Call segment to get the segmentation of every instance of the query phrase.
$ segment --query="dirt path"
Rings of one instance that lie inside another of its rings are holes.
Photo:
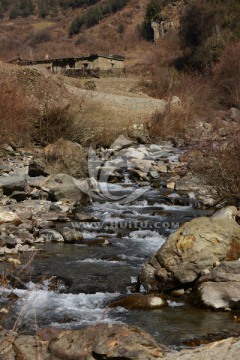
[[[95,91],[80,89],[68,83],[66,87],[68,91],[76,96],[83,96],[101,103],[106,108],[112,112],[120,119],[127,117],[137,124],[149,118],[154,111],[164,111],[166,103],[165,101],[152,98],[137,90],[137,85],[140,79],[134,78],[106,78],[104,79],[96,79],[96,89]]]

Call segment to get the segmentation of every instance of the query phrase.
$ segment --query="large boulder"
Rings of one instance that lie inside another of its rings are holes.
[[[153,291],[159,290],[167,292],[182,287],[190,287],[203,274],[214,267],[218,263],[225,260],[237,260],[240,256],[240,226],[232,219],[217,217],[213,218],[201,217],[184,224],[175,232],[169,236],[169,237],[156,254],[148,260],[143,269],[141,276],[141,282],[148,290]]]
[[[66,174],[58,174],[56,175],[52,175],[42,182],[41,187],[43,190],[48,192],[50,196],[53,201],[59,201],[65,199],[75,202],[77,201],[81,203],[81,204],[85,204],[88,200],[88,194],[87,196],[88,188],[88,180],[78,180],[73,178],[73,177]]]
[[[202,304],[209,307],[216,309],[226,309],[224,308],[240,309],[240,260],[232,261],[223,262],[218,266],[211,270],[208,274],[204,275],[199,279],[198,292],[199,299]]]
[[[87,160],[85,152],[83,148],[80,144],[76,143],[66,140],[60,139],[54,143],[49,145],[44,149],[44,153],[40,157],[33,159],[29,165],[29,175],[33,177],[38,176],[46,176],[52,174],[64,173],[80,179],[86,177],[88,172],[87,169]]]
[[[117,359],[140,360],[148,360],[159,359],[163,354],[163,349],[159,347],[153,338],[144,331],[136,327],[130,327],[123,325],[117,325],[99,324],[99,325],[87,327],[87,328],[75,331],[67,331],[62,333],[57,337],[50,341],[49,348],[52,355],[58,359],[81,359],[85,360],[102,359]]]

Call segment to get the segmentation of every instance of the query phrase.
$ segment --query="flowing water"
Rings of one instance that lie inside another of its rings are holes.
[[[192,340],[208,336],[213,339],[219,335],[225,336],[234,334],[239,332],[239,324],[235,323],[232,314],[224,312],[216,312],[195,308],[181,302],[169,301],[169,306],[160,310],[148,311],[129,311],[122,308],[110,309],[105,306],[108,301],[122,294],[130,293],[144,262],[163,244],[169,234],[183,223],[197,216],[208,215],[208,211],[198,210],[194,196],[179,195],[170,190],[149,188],[141,197],[131,204],[121,205],[117,203],[101,203],[96,201],[84,208],[84,213],[93,215],[99,222],[73,223],[73,226],[80,228],[84,235],[84,240],[102,238],[111,242],[110,246],[93,246],[59,243],[49,243],[37,246],[41,249],[36,255],[31,265],[32,269],[30,278],[25,283],[25,288],[13,290],[18,298],[13,307],[7,326],[11,328],[17,322],[18,329],[25,333],[33,333],[36,326],[56,326],[69,329],[76,329],[99,322],[124,323],[139,326],[155,336],[157,341],[173,347],[178,347]],[[112,194],[119,194],[133,191],[134,186],[128,178],[123,184],[111,185]],[[39,278],[46,273],[57,276],[63,281],[58,283],[58,291],[49,290],[50,279],[39,282]],[[3,290],[10,293],[12,290]]]

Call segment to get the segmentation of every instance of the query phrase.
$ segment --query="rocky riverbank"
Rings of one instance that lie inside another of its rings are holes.
[[[59,230],[59,223],[64,223],[64,227],[69,229],[70,220],[87,221],[97,221],[81,214],[81,207],[88,202],[91,198],[105,201],[112,200],[109,192],[102,189],[102,184],[120,182],[128,175],[140,188],[123,201],[129,201],[139,197],[150,186],[159,187],[174,190],[176,184],[186,173],[186,163],[178,160],[180,152],[170,142],[159,145],[141,145],[122,136],[115,141],[110,149],[101,149],[95,154],[91,154],[88,163],[85,151],[80,145],[67,141],[61,140],[37,152],[28,152],[23,149],[14,149],[10,146],[5,146],[4,153],[1,159],[0,194],[0,224],[1,238],[0,255],[14,255],[24,251],[34,251],[36,243],[50,241],[82,242],[82,236],[75,230]],[[177,197],[168,199],[169,203],[176,203],[184,201],[189,203],[198,201],[186,194],[183,198]]]
[[[17,359],[31,360],[37,358],[46,360],[75,359],[87,360],[106,359],[151,360],[161,359],[166,360],[180,359],[184,360],[188,360],[193,358],[197,360],[207,359],[230,360],[236,360],[239,358],[240,344],[240,338],[231,338],[215,342],[192,349],[178,351],[172,351],[163,345],[158,345],[152,337],[144,331],[136,327],[129,327],[122,325],[110,325],[101,324],[76,331],[64,331],[54,328],[47,328],[39,331],[35,337],[23,335],[19,336],[13,332],[8,333],[2,330],[0,333],[0,355],[2,360],[19,360]]]
[[[212,203],[211,194],[189,172],[184,149],[178,149],[170,141],[159,144],[141,144],[136,140],[120,136],[109,149],[97,149],[88,153],[80,145],[61,140],[45,148],[29,151],[12,146],[5,146],[1,155],[0,198],[0,265],[2,273],[2,286],[8,289],[25,286],[17,275],[24,269],[26,264],[21,263],[21,254],[30,253],[34,255],[37,251],[41,251],[41,244],[56,243],[101,247],[112,246],[108,238],[94,234],[94,238],[86,238],[81,228],[77,228],[72,224],[87,223],[92,225],[101,221],[95,214],[84,211],[86,205],[92,202],[102,203],[131,204],[142,196],[149,188],[162,190],[161,200],[166,206],[184,206],[198,209]],[[159,251],[147,261],[139,278],[131,288],[132,294],[116,297],[105,304],[107,310],[118,307],[133,310],[157,310],[169,305],[169,301],[178,299],[214,309],[222,310],[239,309],[240,231],[236,218],[239,214],[236,208],[230,207],[210,217],[199,217],[183,225],[170,235]],[[121,325],[107,325],[103,324],[75,331],[64,332],[55,329],[45,330],[39,332],[36,337],[20,335],[2,330],[0,352],[4,359],[31,359],[36,352],[42,355],[42,359],[102,359],[115,358],[138,359],[171,358],[177,354],[172,354],[142,330]],[[239,346],[239,340],[230,339],[210,346],[199,348],[199,357],[206,353],[214,356],[221,347],[230,349],[233,353]],[[111,193],[111,185],[118,184],[128,185],[129,181],[132,187],[128,190]],[[16,301],[11,298],[0,310],[3,316],[8,317],[9,303]],[[63,281],[52,285],[47,277],[49,288],[54,291],[66,285]],[[166,211],[162,206],[156,215],[162,220]],[[178,354],[184,359],[190,356],[187,350]],[[112,255],[110,259],[114,263],[123,259]],[[150,202],[155,203],[157,199],[153,198]],[[166,220],[165,231],[169,224]],[[75,344],[71,348],[68,344]]]

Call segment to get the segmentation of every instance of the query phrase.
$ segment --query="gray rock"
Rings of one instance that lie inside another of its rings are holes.
[[[83,236],[82,232],[72,228],[68,227],[64,227],[62,228],[58,228],[58,230],[61,234],[63,237],[65,242],[75,244],[80,242],[81,244],[83,240]]]
[[[6,246],[7,248],[12,249],[17,245],[17,241],[14,237],[8,236],[4,236],[2,237],[1,235],[0,240],[0,245],[2,246]]]
[[[193,192],[199,189],[202,185],[201,181],[197,178],[189,174],[184,177],[183,177],[176,182],[176,190],[179,191],[193,191]]]
[[[198,289],[199,295],[202,303],[207,306],[216,309],[224,309],[228,308],[235,309],[240,309],[240,282],[237,283],[229,281],[226,283],[222,282],[218,283],[209,281],[210,282],[205,282],[200,285]]]
[[[26,229],[22,229],[18,228],[17,231],[15,231],[12,233],[15,237],[21,241],[21,243],[30,245],[34,243],[34,236]]]
[[[112,149],[116,151],[120,150],[127,147],[134,145],[135,142],[129,139],[123,135],[120,135],[113,143],[111,146],[111,150]]]
[[[57,175],[52,175],[46,180],[42,183],[43,190],[47,191],[51,197],[53,201],[59,201],[63,199],[67,199],[74,202],[78,201],[82,204],[85,204],[88,200],[88,194],[87,196],[88,188],[88,180],[78,180],[68,175],[64,174],[59,174]]]
[[[25,191],[25,189],[27,185],[27,180],[23,177],[25,176],[10,176],[8,177],[0,177],[0,189],[2,189],[4,195],[10,196],[14,191]]]
[[[232,261],[223,262],[218,266],[213,269],[207,274],[202,276],[199,280],[198,291],[198,295],[200,302],[206,306],[216,309],[232,308],[233,309],[240,309],[240,260]]]
[[[63,236],[58,232],[56,230],[50,229],[43,229],[45,230],[41,230],[39,234],[40,234],[41,238],[45,239],[43,240],[47,242],[53,241],[51,242],[63,242],[64,240]]]
[[[219,210],[212,215],[212,218],[224,218],[235,219],[236,215],[240,214],[240,213],[235,206],[229,206],[224,208],[220,210]]]
[[[47,176],[49,175],[49,171],[47,170],[47,166],[45,161],[44,158],[35,158],[34,160],[33,158],[29,165],[28,173],[30,177]]]
[[[132,166],[136,169],[140,170],[147,173],[150,171],[148,170],[152,170],[152,161],[150,160],[133,159],[132,159],[130,161],[131,166]]]
[[[10,198],[13,199],[14,199],[18,202],[21,202],[27,199],[27,193],[23,191],[15,191],[11,194]]]
[[[240,258],[240,226],[234,220],[230,219],[206,218],[204,217],[195,219],[181,226],[177,231],[170,235],[158,252],[151,258],[147,262],[144,267],[141,276],[141,280],[144,286],[150,290],[159,290],[167,292],[178,288],[182,285],[190,284],[189,286],[198,279],[199,275],[203,274],[206,269],[211,270],[216,262],[231,258],[232,260]]]
[[[155,179],[159,178],[159,175],[157,171],[153,170],[154,171],[150,171],[149,174],[151,177],[151,178]]]
[[[133,148],[129,148],[125,151],[120,153],[126,158],[129,159],[134,158],[132,159],[137,159],[141,160],[144,159],[144,158],[147,154],[142,151],[138,149]]]
[[[130,169],[129,172],[133,177],[139,179],[139,180],[143,180],[147,181],[149,180],[146,172],[144,172],[140,170],[134,169]]]
[[[168,171],[166,164],[164,162],[160,162],[154,166],[154,169],[159,172],[162,173],[167,173]]]
[[[239,122],[240,122],[240,110],[236,108],[231,108],[230,111],[230,116],[231,120],[233,120]]]

